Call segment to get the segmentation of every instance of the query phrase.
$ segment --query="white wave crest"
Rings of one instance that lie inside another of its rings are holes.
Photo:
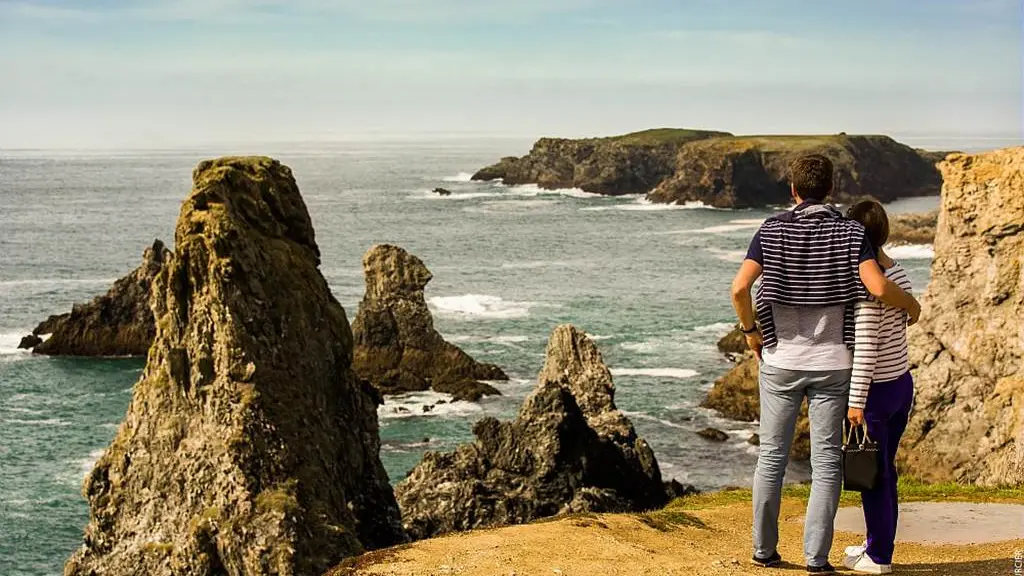
[[[535,184],[518,185],[510,186],[501,185],[507,188],[509,194],[519,196],[531,197],[540,196],[551,195],[590,199],[597,198],[604,198],[604,196],[599,194],[587,192],[581,189],[575,188],[551,189],[545,189]]]
[[[732,330],[735,326],[735,324],[730,322],[721,322],[700,326],[698,326],[693,329],[696,332],[709,332],[717,334],[719,333],[724,334]]]
[[[22,337],[30,333],[31,329],[19,332],[0,333],[0,355],[7,356],[21,356],[28,357],[32,351],[18,348]]]
[[[699,375],[698,372],[690,369],[674,368],[646,368],[642,369],[622,368],[614,368],[610,370],[614,376],[633,376],[663,378],[688,379]]]
[[[378,407],[378,417],[382,420],[418,417],[463,417],[481,413],[483,409],[479,403],[463,402],[453,402],[451,396],[430,390],[386,397],[384,404]],[[429,407],[425,412],[424,407]]]
[[[105,449],[98,449],[90,452],[87,457],[78,462],[80,468],[79,469],[83,478],[88,476],[94,468],[96,463],[105,453]]]
[[[437,313],[444,315],[493,319],[504,319],[523,318],[529,316],[531,307],[535,303],[508,301],[498,296],[474,294],[468,294],[459,296],[433,297],[429,301]]]
[[[444,177],[442,181],[449,182],[471,182],[473,174],[466,172],[459,172],[457,175]]]
[[[706,208],[703,204],[699,203],[672,204],[668,203],[656,203],[652,202],[645,197],[642,196],[635,199],[632,203],[607,206],[597,206],[581,208],[581,211],[640,211],[644,212],[649,211],[659,212],[664,211],[686,210]]]
[[[929,244],[910,244],[908,245],[894,245],[885,247],[885,253],[891,257],[897,259],[914,260],[931,259],[935,257],[934,247]]]

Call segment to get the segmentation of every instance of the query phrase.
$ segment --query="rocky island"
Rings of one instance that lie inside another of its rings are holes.
[[[270,158],[252,157],[203,161],[193,173],[194,187],[182,206],[175,233],[175,252],[153,280],[151,306],[157,330],[142,377],[133,388],[132,401],[115,437],[86,479],[84,490],[91,511],[82,546],[65,565],[65,576],[132,574],[209,576],[270,574],[293,576],[319,574],[346,557],[405,541],[397,505],[379,456],[378,395],[352,372],[353,338],[344,310],[332,295],[319,269],[320,256],[310,218],[290,170]]]
[[[761,207],[788,203],[790,199],[787,170],[790,161],[801,154],[820,153],[832,158],[836,168],[836,200],[843,201],[869,195],[886,202],[899,198],[937,194],[941,186],[941,177],[935,165],[937,154],[913,149],[886,136],[862,135],[735,136],[724,132],[694,130],[657,129],[608,138],[572,139],[541,138],[529,153],[521,158],[509,157],[476,173],[473,180],[500,180],[509,185],[531,183],[547,188],[580,188],[589,192],[611,195],[646,194],[651,202],[672,203],[699,202],[709,206],[724,208]]]

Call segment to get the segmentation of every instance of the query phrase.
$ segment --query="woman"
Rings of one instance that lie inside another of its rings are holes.
[[[861,493],[868,538],[864,545],[847,547],[843,565],[855,572],[873,574],[890,574],[898,516],[897,472],[895,462],[897,448],[906,427],[914,395],[912,376],[909,371],[907,340],[907,317],[905,312],[872,299],[856,304],[856,335],[848,417],[853,427],[866,423],[869,436],[879,445],[881,472],[876,489]],[[887,277],[909,293],[911,284],[903,268],[882,250],[889,237],[889,222],[885,209],[876,201],[862,201],[851,207],[847,216],[863,224]]]

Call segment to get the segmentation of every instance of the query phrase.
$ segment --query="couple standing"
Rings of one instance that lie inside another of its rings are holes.
[[[764,567],[780,566],[778,523],[783,479],[802,401],[808,399],[810,425],[812,482],[804,530],[804,549],[808,574],[835,574],[829,559],[833,536],[833,525],[842,488],[842,448],[844,420],[867,425],[869,436],[879,444],[881,472],[878,488],[862,494],[868,535],[865,546],[847,548],[844,565],[858,572],[882,574],[891,572],[897,513],[895,451],[906,424],[914,391],[906,357],[906,326],[917,321],[921,310],[902,269],[881,250],[888,237],[888,218],[878,202],[859,202],[846,216],[825,201],[833,189],[833,165],[825,156],[811,155],[797,159],[789,168],[795,208],[765,221],[753,239],[732,287],[732,300],[748,344],[760,360],[760,449],[753,490],[754,563]],[[762,280],[753,299],[750,292],[759,276]]]

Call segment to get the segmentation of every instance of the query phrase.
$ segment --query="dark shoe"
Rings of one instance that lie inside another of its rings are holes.
[[[829,575],[833,575],[837,574],[836,569],[829,563],[824,564],[826,565],[816,567],[812,566],[807,566],[806,570],[808,574]]]
[[[766,559],[763,559],[753,555],[752,561],[754,564],[763,568],[772,568],[780,566],[782,562],[782,558],[778,552]]]

